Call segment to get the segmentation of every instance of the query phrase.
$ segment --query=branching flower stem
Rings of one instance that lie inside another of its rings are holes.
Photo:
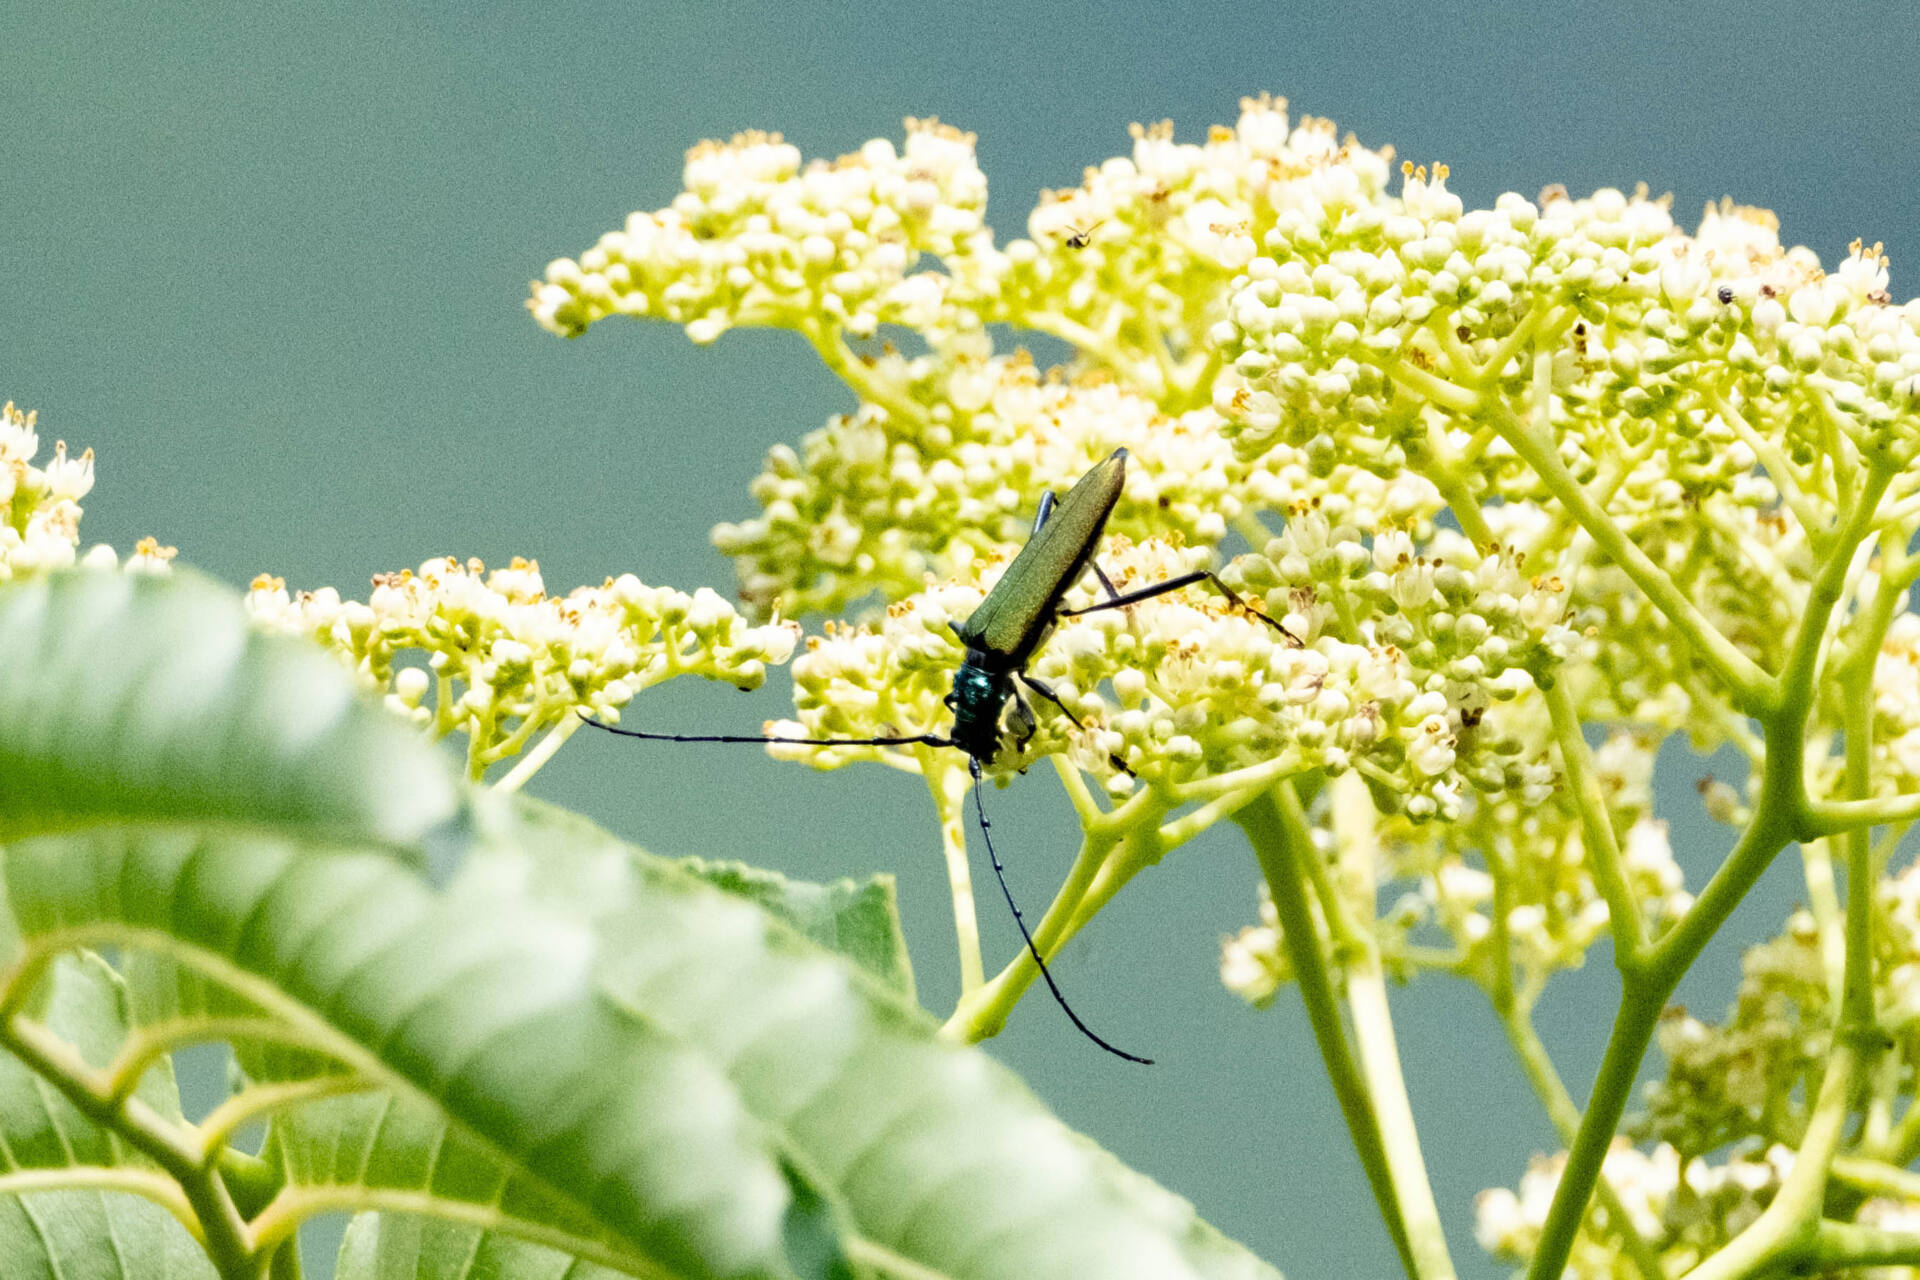
[[[1876,883],[1871,831],[1861,826],[1845,836],[1848,893],[1846,910],[1844,979],[1835,1038],[1805,1136],[1795,1156],[1793,1168],[1777,1195],[1754,1223],[1692,1273],[1699,1280],[1731,1280],[1810,1261],[1821,1247],[1821,1218],[1830,1170],[1843,1138],[1850,1104],[1886,1043],[1875,1017],[1872,966],[1873,887]],[[1849,794],[1861,797],[1871,785],[1869,769],[1872,745],[1872,673],[1880,636],[1891,618],[1892,595],[1882,590],[1865,619],[1862,640],[1841,672],[1846,747],[1845,780]]]
[[[1757,716],[1765,734],[1768,760],[1792,764],[1764,772],[1753,816],[1735,847],[1680,923],[1646,953],[1643,964],[1623,973],[1622,998],[1594,1088],[1528,1269],[1529,1280],[1549,1280],[1563,1271],[1576,1232],[1660,1014],[1677,983],[1774,858],[1790,840],[1810,836],[1804,770],[1806,718],[1812,703],[1823,639],[1840,604],[1856,547],[1871,526],[1872,512],[1892,476],[1887,467],[1869,468],[1853,496],[1842,530],[1820,565],[1779,680],[1762,678],[1769,691]],[[1847,924],[1849,989],[1870,958],[1871,868],[1863,865],[1848,878],[1863,889],[1850,895]],[[1837,1048],[1816,1106],[1813,1128],[1828,1123],[1820,1107],[1836,1106],[1834,1142],[1860,1062],[1858,1046],[1843,1038],[1844,1054]],[[1821,1152],[1811,1131],[1795,1170],[1817,1162],[1822,1180],[1831,1149]],[[1880,639],[1869,625],[1859,639],[1862,667],[1869,675]],[[1863,724],[1849,725],[1849,772],[1854,758],[1870,749]],[[1726,1276],[1743,1275],[1746,1253],[1729,1248]],[[1872,1022],[1870,977],[1863,997],[1869,1004],[1862,1027]],[[1818,1204],[1818,1196],[1802,1188],[1800,1202]],[[1871,860],[1863,824],[1860,858]],[[1779,1234],[1774,1245],[1784,1249],[1790,1234]],[[1850,869],[1857,851],[1848,847]],[[1769,1230],[1780,1231],[1778,1214]]]
[[[1033,942],[1043,956],[1051,957],[1076,936],[1134,877],[1221,819],[1232,816],[1276,784],[1302,770],[1297,752],[1289,751],[1260,764],[1175,786],[1144,785],[1115,809],[1100,811],[1077,770],[1069,762],[1057,761],[1057,767],[1083,826],[1083,843],[1068,876],[1033,932]],[[976,988],[966,990],[942,1031],[947,1037],[969,1044],[998,1033],[1014,1006],[1039,974],[1031,955],[1023,948],[998,975]],[[1161,825],[1171,811],[1197,801],[1199,806]],[[949,824],[942,806],[943,834]]]
[[[1757,664],[1725,637],[1673,581],[1671,577],[1634,544],[1569,471],[1542,425],[1520,421],[1501,405],[1489,400],[1476,406],[1520,458],[1526,462],[1590,537],[1630,578],[1690,644],[1750,714],[1773,701],[1775,685]],[[1544,367],[1552,358],[1544,352],[1535,359]]]
[[[927,421],[927,410],[874,373],[846,344],[841,330],[836,326],[820,321],[811,321],[799,329],[813,346],[826,367],[856,392],[860,398],[883,408],[900,422],[921,425]]]

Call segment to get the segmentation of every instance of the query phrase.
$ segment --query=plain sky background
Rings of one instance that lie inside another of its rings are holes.
[[[1854,237],[1887,242],[1896,298],[1908,297],[1920,238],[1914,179],[1920,118],[1910,81],[1920,42],[1908,5],[1423,3],[1110,5],[476,4],[107,4],[13,0],[0,15],[0,397],[39,410],[43,436],[98,450],[99,474],[82,535],[124,548],[148,532],[236,586],[261,571],[363,594],[369,575],[441,555],[538,558],[553,590],[631,570],[651,582],[732,590],[731,566],[706,541],[710,526],[754,511],[745,489],[769,444],[795,441],[851,401],[795,336],[743,331],[700,349],[669,325],[606,323],[572,344],[540,332],[521,308],[529,278],[677,190],[684,148],[749,127],[779,130],[809,155],[834,156],[928,114],[976,132],[1000,237],[1019,235],[1039,188],[1076,185],[1083,167],[1128,149],[1127,124],[1172,117],[1183,141],[1235,118],[1240,96],[1267,89],[1409,159],[1446,161],[1469,208],[1552,183],[1671,191],[1684,226],[1721,194],[1777,210],[1785,236],[1834,263]],[[1208,1218],[1299,1278],[1378,1276],[1397,1271],[1291,991],[1269,1013],[1250,1012],[1217,984],[1218,939],[1253,919],[1255,867],[1236,831],[1225,823],[1129,889],[1059,969],[1087,1021],[1162,1065],[1130,1068],[1083,1042],[1040,992],[991,1047],[1071,1122],[1197,1203]],[[917,781],[871,769],[820,775],[743,750],[650,748],[582,735],[533,787],[661,853],[742,858],[813,878],[895,870],[925,1003],[944,1011],[957,990],[950,920],[929,804]],[[1502,1275],[1472,1244],[1471,1198],[1555,1144],[1475,991],[1431,978],[1395,994],[1401,1049],[1454,1253],[1468,1276]],[[992,799],[1017,892],[1038,909],[1066,869],[1074,827],[1057,783],[1040,771]],[[1604,950],[1555,989],[1542,1018],[1564,1075],[1585,1096],[1616,989]],[[1797,895],[1795,867],[1782,863],[1680,993],[1701,1014],[1718,1014],[1731,995],[1739,943],[1768,936]],[[752,697],[688,681],[647,696],[650,724],[749,731],[787,704],[778,682]],[[1727,843],[1697,816],[1692,783],[1709,767],[1674,749],[1662,796],[1695,888]],[[991,964],[1019,946],[1010,921],[981,899]]]

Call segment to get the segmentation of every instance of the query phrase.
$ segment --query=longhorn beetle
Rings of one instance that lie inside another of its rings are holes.
[[[1301,642],[1278,621],[1249,605],[1210,570],[1197,570],[1122,594],[1092,557],[1121,492],[1128,451],[1123,447],[1088,471],[1062,499],[1044,491],[1029,539],[984,600],[964,622],[950,624],[967,651],[944,701],[954,714],[949,735],[926,734],[850,739],[825,739],[722,735],[676,735],[619,728],[583,715],[587,722],[615,734],[654,741],[818,745],[923,745],[958,748],[968,756],[977,818],[994,873],[1029,951],[1056,1002],[1085,1037],[1116,1057],[1146,1065],[1153,1061],[1122,1051],[1093,1032],[1073,1011],[1052,976],[1009,889],[992,841],[981,793],[982,769],[999,751],[1002,718],[1009,700],[1014,704],[1019,747],[1032,737],[1037,723],[1019,685],[1054,704],[1078,729],[1086,727],[1050,688],[1024,670],[1059,619],[1129,606],[1206,580],[1236,606],[1267,623],[1296,645]],[[1091,569],[1108,598],[1080,609],[1061,609],[1063,597]],[[1116,756],[1115,766],[1130,773]]]

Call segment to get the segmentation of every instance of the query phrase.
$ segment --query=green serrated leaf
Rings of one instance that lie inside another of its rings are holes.
[[[825,884],[792,879],[773,871],[738,862],[709,861],[695,857],[678,860],[688,871],[725,891],[754,902],[821,946],[845,956],[874,975],[909,1003],[917,1003],[913,972],[899,920],[895,877],[887,873],[859,881],[846,877]]]
[[[165,1208],[132,1189],[144,1185],[156,1192],[173,1185],[107,1130],[95,1125],[15,1057],[0,1051],[0,1207],[0,1274],[11,1280],[214,1280],[214,1270],[182,1224]],[[98,1067],[111,1060],[126,1031],[124,1002],[117,975],[97,956],[85,953],[56,960],[38,989],[32,1013]],[[159,1114],[177,1119],[181,1111],[171,1072],[165,1067],[146,1073],[137,1096]]]

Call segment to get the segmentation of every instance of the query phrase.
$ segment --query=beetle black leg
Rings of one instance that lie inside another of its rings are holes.
[[[1077,715],[1043,682],[1029,676],[1024,672],[1018,672],[1018,679],[1038,694],[1050,701],[1079,729],[1084,732],[1086,727]],[[1109,761],[1116,769],[1130,777],[1138,776],[1116,755],[1110,754]],[[1024,703],[1016,688],[1014,697]]]
[[[1052,689],[1043,682],[1028,675],[1024,672],[1018,672],[1018,680],[1039,695],[1051,702],[1066,715],[1076,728],[1084,730],[1086,726],[1072,710],[1068,708]],[[1016,690],[1016,699],[1020,696]]]
[[[1090,559],[1088,565],[1105,591],[1110,602],[1120,599],[1120,594],[1110,579],[1096,562]]]
[[[1260,619],[1278,631],[1297,647],[1302,647],[1302,642],[1277,620],[1249,604],[1210,570],[1198,570],[1128,592],[1114,594],[1107,600],[1083,608],[1060,611],[1060,617],[1074,617],[1127,606],[1160,596],[1203,581],[1209,582],[1235,606],[1252,616]],[[1103,584],[1107,581],[1103,573],[1101,577]]]

